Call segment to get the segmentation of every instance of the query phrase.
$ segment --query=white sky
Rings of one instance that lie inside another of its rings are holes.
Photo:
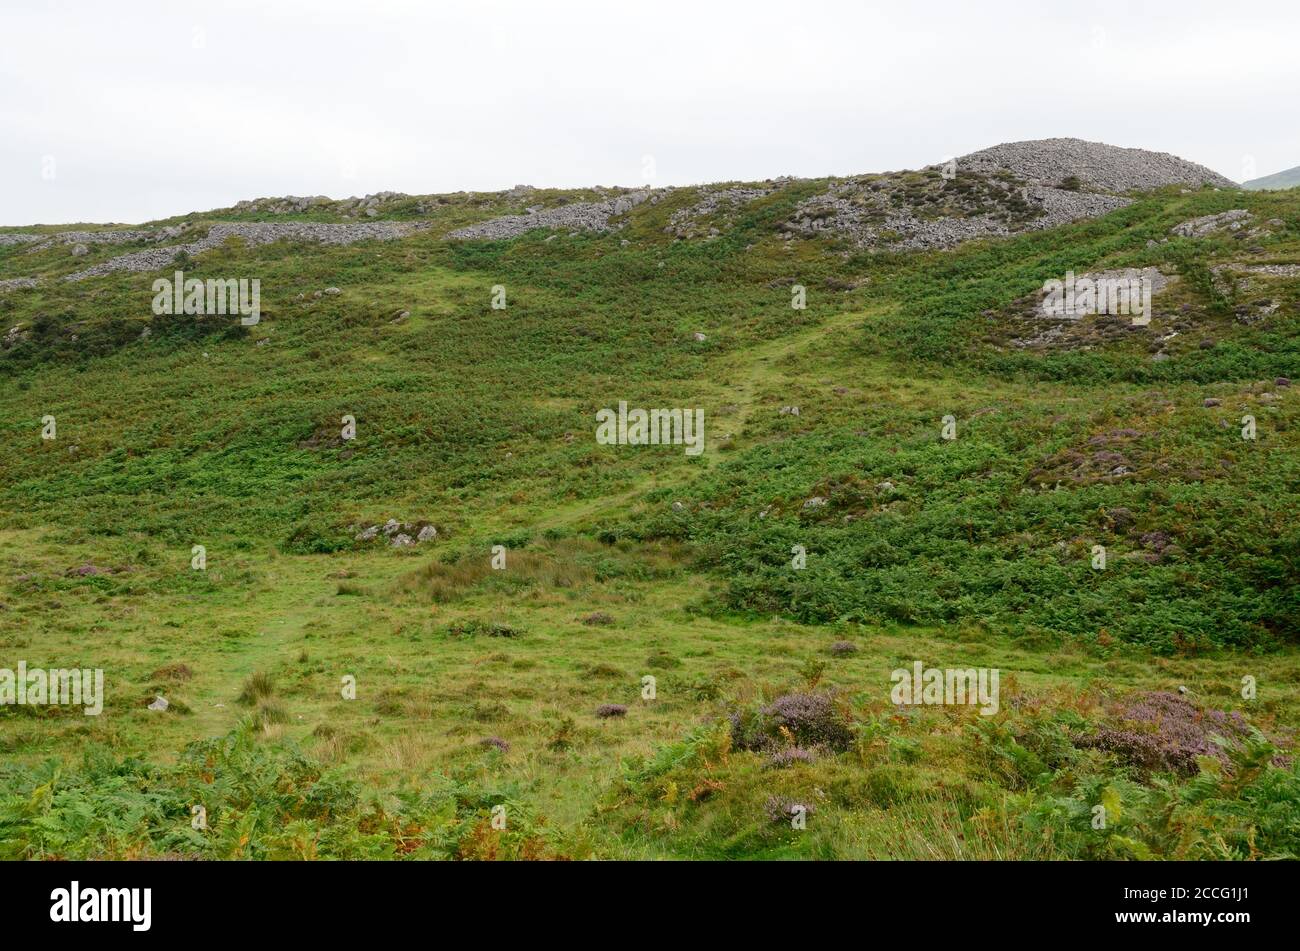
[[[275,194],[355,196],[386,189],[414,193],[500,189],[520,183],[564,187],[645,183],[649,155],[657,185],[865,172],[915,167],[1005,141],[1063,135],[1176,153],[1240,181],[1300,165],[1300,3],[1108,2],[726,0],[400,2],[396,0],[263,0],[223,3],[0,0],[0,225],[102,221],[138,222]]]

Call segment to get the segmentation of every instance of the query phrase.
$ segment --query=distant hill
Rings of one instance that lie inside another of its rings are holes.
[[[1290,169],[1243,183],[1241,187],[1247,190],[1276,190],[1292,188],[1300,185],[1300,165]]]

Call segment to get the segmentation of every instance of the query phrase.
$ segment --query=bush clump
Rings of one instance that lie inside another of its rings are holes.
[[[1112,753],[1123,762],[1146,772],[1169,771],[1185,775],[1198,773],[1198,758],[1208,756],[1227,764],[1228,758],[1224,745],[1215,741],[1216,737],[1230,746],[1239,744],[1251,731],[1240,713],[1201,709],[1178,694],[1157,691],[1139,694],[1115,709],[1113,722],[1075,737],[1076,745]]]
[[[822,692],[795,692],[778,697],[771,703],[757,710],[734,712],[731,716],[732,743],[735,748],[763,752],[775,752],[792,741],[800,747],[818,747],[840,752],[850,748],[855,740],[853,730],[829,694]]]

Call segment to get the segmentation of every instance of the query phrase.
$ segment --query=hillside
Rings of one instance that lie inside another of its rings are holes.
[[[1246,190],[1273,190],[1293,188],[1300,185],[1300,166],[1267,176],[1245,182],[1240,187]]]
[[[669,188],[273,198],[142,224],[0,230],[0,644],[32,665],[104,668],[105,712],[0,705],[0,853],[7,857],[600,857],[1261,858],[1300,853],[1300,776],[1292,756],[1300,683],[1300,397],[1300,193],[1242,191],[1211,171],[1172,156],[1065,139],[1006,144],[914,171]],[[1153,277],[1151,320],[1044,316],[1043,287],[1070,274]],[[891,672],[917,663],[1001,670],[999,712],[891,703]],[[704,411],[704,449],[599,442],[596,414],[620,406]],[[154,313],[155,280],[259,280],[258,322],[227,314]],[[1114,819],[1101,831],[1088,824],[1099,802]],[[190,827],[194,803],[205,805],[209,829]]]

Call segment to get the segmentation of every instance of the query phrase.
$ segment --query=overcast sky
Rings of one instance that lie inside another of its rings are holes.
[[[917,167],[1004,141],[1067,136],[1175,153],[1241,181],[1300,165],[1300,2],[1044,2],[657,0],[587,2],[296,0],[217,3],[0,0],[0,223],[139,222],[264,196],[322,194],[337,198],[388,190],[416,193],[500,189],[521,183],[550,186],[680,184],[793,175],[816,176]]]

